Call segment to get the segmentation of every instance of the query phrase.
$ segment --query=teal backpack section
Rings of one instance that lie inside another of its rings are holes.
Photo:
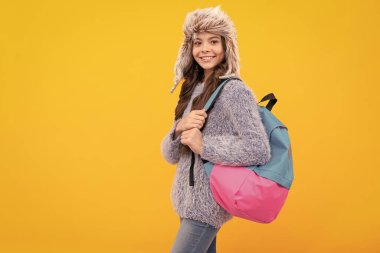
[[[271,157],[270,161],[263,165],[253,166],[247,166],[245,167],[255,172],[260,176],[271,180],[288,189],[290,188],[294,179],[293,162],[291,146],[288,129],[271,111],[274,105],[277,101],[273,93],[267,94],[269,95],[264,96],[258,104],[264,101],[269,100],[268,104],[265,106],[258,105],[258,109],[270,143],[271,151]],[[207,102],[204,108],[208,111],[212,106],[224,86],[228,81],[236,78],[230,78],[221,83],[217,89],[216,89]],[[204,163],[204,168],[209,178],[213,167],[213,163],[202,159]]]
[[[271,148],[271,157],[270,161],[263,165],[257,166],[248,166],[246,167],[256,172],[259,176],[264,177],[276,182],[289,190],[294,179],[293,167],[293,163],[290,140],[287,127],[276,118],[267,108],[263,106],[259,106],[259,111],[268,136]]]

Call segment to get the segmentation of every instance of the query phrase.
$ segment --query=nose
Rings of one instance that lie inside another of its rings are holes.
[[[202,46],[201,51],[204,52],[208,52],[209,51],[209,47],[208,43],[203,43]]]

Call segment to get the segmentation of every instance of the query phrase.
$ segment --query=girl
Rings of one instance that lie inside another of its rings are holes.
[[[179,100],[175,110],[175,119],[171,130],[164,138],[161,143],[161,151],[165,160],[172,164],[178,164],[170,196],[175,210],[180,218],[180,226],[171,253],[178,253],[209,253],[216,252],[216,235],[222,225],[233,217],[214,201],[207,176],[203,168],[202,159],[221,164],[235,166],[260,165],[267,163],[271,156],[269,141],[260,117],[255,96],[251,89],[240,80],[231,80],[226,84],[209,113],[202,109],[212,93],[225,78],[232,76],[239,77],[239,58],[234,25],[227,15],[218,6],[214,8],[199,9],[187,14],[183,28],[185,39],[180,49],[175,68],[175,78],[172,93],[178,84],[182,83]]]

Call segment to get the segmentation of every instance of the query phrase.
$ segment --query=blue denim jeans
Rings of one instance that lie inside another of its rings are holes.
[[[216,235],[219,229],[212,226],[208,224],[198,221],[190,219],[184,218],[180,218],[180,227],[177,234],[174,244],[172,248],[171,253],[216,253]]]

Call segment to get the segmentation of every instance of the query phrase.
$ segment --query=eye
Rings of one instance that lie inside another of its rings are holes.
[[[218,40],[215,40],[211,41],[213,44],[215,44],[219,42]]]
[[[199,45],[201,43],[197,41],[198,42],[194,42],[194,45]]]

